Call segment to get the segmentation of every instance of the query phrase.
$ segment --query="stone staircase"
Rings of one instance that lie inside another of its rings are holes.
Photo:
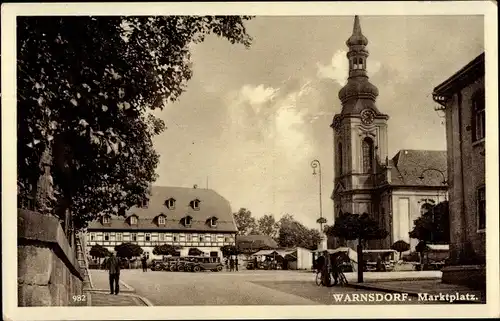
[[[80,266],[81,272],[84,277],[83,286],[83,290],[89,290],[93,287],[90,278],[89,267],[87,259],[86,252],[85,236],[83,232],[79,232],[81,233],[77,233],[75,240],[76,241],[76,245],[77,259]]]

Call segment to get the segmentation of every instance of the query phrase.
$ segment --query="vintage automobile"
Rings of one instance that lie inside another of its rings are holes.
[[[198,261],[198,257],[185,257],[184,259],[183,257],[184,266],[183,264],[184,269],[182,269],[186,272],[190,272],[193,271],[193,267]]]
[[[189,270],[194,272],[198,272],[206,270],[215,271],[219,272],[223,270],[223,265],[221,262],[219,257],[199,257],[192,261],[190,265]]]
[[[164,271],[168,270],[168,262],[167,262],[163,260],[153,260],[150,264],[150,269],[153,271]]]

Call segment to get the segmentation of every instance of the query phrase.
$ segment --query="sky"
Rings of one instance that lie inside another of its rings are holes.
[[[354,16],[316,16],[302,17],[258,16],[246,24],[248,33],[255,39],[248,50],[242,45],[231,45],[227,40],[211,36],[203,43],[192,46],[193,76],[181,98],[155,114],[164,120],[168,129],[154,139],[155,149],[161,154],[156,185],[206,188],[207,184],[230,202],[233,212],[244,206],[257,218],[265,214],[273,214],[277,219],[287,212],[308,227],[318,228],[316,220],[319,216],[319,177],[312,175],[311,161],[317,159],[321,162],[322,178],[322,215],[331,223],[333,219],[333,202],[330,198],[333,188],[333,132],[330,126],[333,116],[342,109],[337,93],[346,82],[348,68],[346,40],[351,36]],[[371,82],[378,87],[377,108],[389,116],[388,129],[390,158],[401,149],[446,150],[444,119],[434,109],[431,90],[485,50],[483,16],[360,16],[363,34],[369,39],[367,67]]]

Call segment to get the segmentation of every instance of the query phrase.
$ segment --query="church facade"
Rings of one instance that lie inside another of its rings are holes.
[[[335,218],[342,212],[359,214],[368,213],[383,227],[390,233],[385,240],[372,241],[367,244],[370,249],[388,249],[396,241],[403,240],[410,244],[413,251],[418,241],[408,236],[413,227],[413,221],[430,208],[447,199],[447,164],[446,151],[420,150],[405,149],[398,152],[392,157],[388,156],[389,115],[383,113],[383,107],[379,108],[375,102],[379,93],[377,87],[370,82],[367,73],[369,53],[367,49],[368,40],[362,33],[359,17],[355,16],[353,33],[346,43],[348,47],[349,73],[347,84],[338,92],[342,107],[341,113],[334,115],[332,124],[334,151],[334,189],[331,195],[333,202]],[[335,237],[328,240],[330,249],[345,245],[355,247],[355,241],[342,244]]]

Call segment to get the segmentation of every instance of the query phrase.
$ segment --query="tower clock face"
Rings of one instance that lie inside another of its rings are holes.
[[[369,109],[366,109],[361,112],[361,119],[362,123],[367,125],[373,123],[374,117],[375,115],[373,111]]]

